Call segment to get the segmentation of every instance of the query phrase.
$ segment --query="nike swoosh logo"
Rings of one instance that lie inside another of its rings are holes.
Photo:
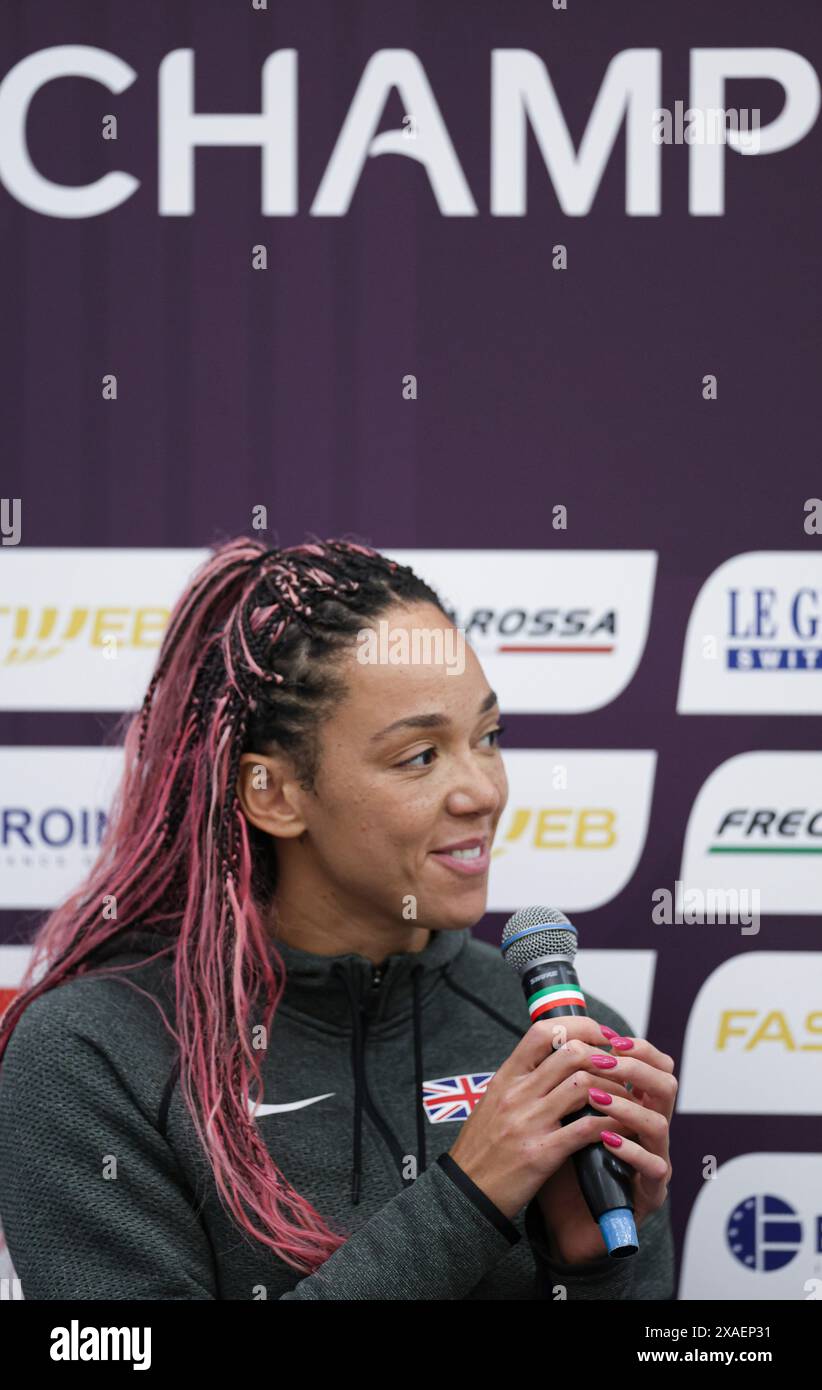
[[[251,1114],[257,1118],[272,1114],[298,1110],[333,1096],[336,1093],[327,1093],[292,1102],[276,1104],[260,1104],[256,1111],[253,1102],[249,1099],[249,1109]]]

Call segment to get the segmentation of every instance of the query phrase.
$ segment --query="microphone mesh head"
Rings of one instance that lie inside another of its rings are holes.
[[[518,973],[545,956],[558,955],[574,960],[578,943],[576,930],[565,915],[557,909],[542,907],[528,907],[518,911],[510,917],[503,931],[501,948],[505,961]]]

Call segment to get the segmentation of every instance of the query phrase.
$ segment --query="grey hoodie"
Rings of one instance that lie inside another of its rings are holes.
[[[531,1022],[519,981],[495,949],[464,930],[434,931],[423,952],[394,954],[378,969],[360,955],[317,956],[278,942],[288,975],[261,1067],[264,1085],[257,1116],[258,1131],[284,1176],[347,1241],[314,1274],[304,1277],[240,1229],[224,1209],[180,1091],[174,1046],[155,1005],[118,978],[74,979],[35,1000],[20,1018],[0,1067],[0,1216],[25,1299],[241,1300],[666,1299],[673,1297],[673,1249],[668,1201],[642,1224],[637,1256],[570,1267],[549,1259],[542,1216],[535,1199],[511,1222],[447,1154],[484,1083],[505,1060]],[[129,978],[159,1001],[174,1025],[173,978],[168,958],[128,971]],[[153,931],[134,930],[96,957],[105,966],[142,959],[168,942]],[[588,995],[588,1013],[623,1033],[632,1032],[622,1016]]]

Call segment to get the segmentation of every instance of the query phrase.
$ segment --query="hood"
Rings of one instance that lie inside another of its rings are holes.
[[[364,1047],[367,1030],[409,1024],[412,1035],[414,1056],[418,1175],[426,1168],[426,1120],[423,1104],[424,1054],[422,1028],[422,1008],[425,997],[448,972],[470,940],[472,929],[433,930],[423,951],[392,953],[378,966],[354,951],[332,955],[316,955],[271,938],[285,968],[285,987],[277,1013],[315,1018],[349,1036],[354,1089],[351,1203],[358,1204],[362,1166],[362,1113],[367,1101],[364,1070]],[[134,927],[94,952],[94,964],[112,963],[114,958],[148,957],[175,943],[175,938],[157,929]],[[472,1003],[492,1014],[482,1001],[459,989]],[[171,961],[171,954],[158,960]]]
[[[411,1018],[416,995],[424,999],[442,973],[459,955],[470,936],[470,928],[432,931],[423,951],[392,953],[377,966],[364,956],[351,952],[334,955],[318,955],[304,951],[275,938],[273,944],[285,966],[286,984],[282,1002],[287,1012],[297,1012],[349,1031],[353,1030],[353,1014],[360,1005],[375,1026]]]
[[[285,965],[286,984],[280,1007],[287,1014],[292,1011],[341,1027],[351,1034],[351,1060],[354,1088],[351,1204],[358,1204],[362,1167],[362,1116],[365,1094],[364,1057],[365,1035],[369,1028],[410,1021],[413,1035],[418,1175],[426,1168],[426,1121],[423,1104],[423,1060],[422,1001],[464,949],[471,934],[470,929],[432,931],[423,951],[392,953],[378,967],[361,954],[315,955],[276,940],[274,944]]]

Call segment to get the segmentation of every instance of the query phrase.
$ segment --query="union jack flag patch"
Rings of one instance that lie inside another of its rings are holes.
[[[483,1094],[495,1072],[464,1074],[423,1082],[423,1106],[431,1123],[466,1120]]]

